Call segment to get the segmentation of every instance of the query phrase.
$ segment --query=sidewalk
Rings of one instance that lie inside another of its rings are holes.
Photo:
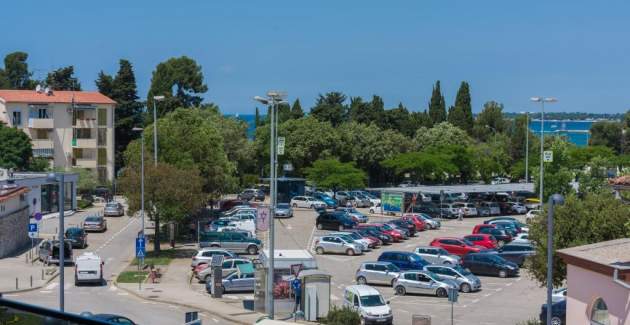
[[[190,259],[183,259],[179,258],[172,261],[167,270],[163,273],[159,283],[154,284],[148,283],[143,284],[142,290],[139,289],[138,284],[124,283],[115,283],[116,286],[142,299],[179,305],[192,310],[196,310],[210,314],[221,318],[229,323],[250,325],[255,323],[255,321],[264,315],[256,312],[243,309],[241,304],[235,304],[233,299],[230,304],[229,299],[216,299],[197,291],[192,290],[190,283]]]
[[[58,266],[52,266],[44,267],[41,262],[30,263],[32,262],[27,260],[27,253],[19,256],[3,258],[0,264],[0,293],[10,293],[34,290],[44,286],[58,275]]]

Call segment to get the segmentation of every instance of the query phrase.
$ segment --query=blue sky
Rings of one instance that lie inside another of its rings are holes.
[[[527,98],[537,95],[558,97],[559,102],[548,108],[552,111],[620,112],[630,109],[630,2],[619,0],[599,2],[577,0],[569,1],[424,0],[402,1],[235,1],[219,0],[205,1],[119,0],[97,1],[42,1],[20,0],[4,4],[0,28],[0,56],[18,50],[29,52],[29,65],[37,77],[44,77],[49,70],[67,65],[74,65],[84,89],[94,89],[94,80],[101,69],[113,75],[119,58],[127,58],[134,64],[141,98],[146,96],[152,72],[157,63],[174,56],[188,55],[202,65],[208,89],[205,99],[217,103],[225,113],[252,113],[255,106],[251,98],[272,89],[287,90],[290,100],[300,97],[303,108],[311,108],[318,93],[337,90],[352,96],[370,97],[376,93],[384,98],[387,108],[402,102],[411,110],[426,109],[434,80],[441,80],[447,103],[452,103],[460,81],[467,80],[471,85],[474,112],[478,112],[485,101],[494,100],[504,103],[507,111],[538,110]]]

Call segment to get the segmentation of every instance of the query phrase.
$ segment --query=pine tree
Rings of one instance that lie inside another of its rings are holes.
[[[440,81],[438,80],[433,88],[432,96],[429,105],[428,113],[430,118],[433,125],[443,122],[447,120],[447,115],[445,101],[443,96],[441,93],[440,85]]]
[[[293,104],[291,110],[291,115],[293,119],[298,119],[304,117],[304,113],[301,107],[301,105],[299,99],[296,99]]]
[[[465,130],[470,134],[472,134],[474,123],[474,117],[473,119],[471,100],[469,85],[465,80],[461,84],[456,96],[455,107],[459,108],[459,111],[464,114],[464,119],[461,125],[454,124]],[[449,119],[450,122],[450,116]]]
[[[107,74],[103,71],[100,71],[97,79],[95,82],[96,86],[100,93],[108,97],[112,98],[113,86],[114,81],[112,76]]]
[[[464,130],[466,130],[466,115],[463,110],[462,107],[458,106],[450,106],[449,110],[448,111],[448,122],[455,126],[456,126]]]
[[[257,128],[262,125],[261,124],[259,109],[257,106],[255,109],[255,121],[254,119],[255,128]]]
[[[10,89],[33,89],[36,82],[30,79],[32,74],[28,69],[27,58],[28,60],[28,54],[24,52],[14,52],[5,56],[4,63],[5,68],[4,71],[4,75]]]
[[[48,74],[45,81],[46,86],[50,87],[53,90],[70,90],[81,91],[81,85],[77,78],[74,75],[74,68],[75,67],[71,66],[60,68],[49,73]]]

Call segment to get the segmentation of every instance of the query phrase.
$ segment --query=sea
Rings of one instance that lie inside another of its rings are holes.
[[[588,145],[590,134],[590,129],[595,120],[545,120],[543,129],[545,136],[551,136],[553,135],[566,137],[569,142],[581,147]],[[234,117],[246,122],[248,126],[247,134],[250,139],[253,139],[255,132],[255,114],[227,114],[226,116]],[[540,120],[534,120],[530,120],[529,127],[531,132],[538,136],[540,135],[541,125]]]

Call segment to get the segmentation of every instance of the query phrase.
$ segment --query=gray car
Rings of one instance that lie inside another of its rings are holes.
[[[419,246],[413,251],[424,259],[432,264],[456,265],[460,263],[460,257],[453,255],[449,254],[446,250],[440,247],[428,246]]]
[[[84,220],[83,225],[84,232],[85,231],[94,231],[105,232],[107,229],[107,222],[105,218],[101,216],[89,216]]]
[[[364,262],[357,270],[355,276],[356,282],[359,284],[377,284],[392,285],[400,273],[400,269],[395,265],[391,263],[387,262]]]
[[[104,208],[104,216],[123,216],[124,214],[124,208],[122,204],[118,202],[112,201],[111,201],[107,203],[106,204]]]
[[[275,214],[277,218],[280,217],[284,217],[289,218],[293,217],[293,210],[291,206],[287,203],[278,203],[276,207]]]
[[[332,253],[346,254],[350,256],[362,253],[362,248],[351,240],[347,240],[339,236],[323,236],[316,241],[315,250],[317,254]]]
[[[474,291],[477,291],[481,289],[481,282],[478,277],[473,274],[467,269],[464,268],[459,265],[454,266],[436,265],[425,265],[425,270],[432,272],[444,279],[449,279],[457,283],[460,291],[466,293]]]
[[[443,279],[439,276],[429,271],[411,270],[413,271],[402,272],[393,284],[396,295],[404,295],[408,293],[423,294],[434,295],[440,297],[447,297],[449,288],[458,289],[457,283],[447,279]]]
[[[428,228],[433,230],[436,229],[440,229],[441,227],[441,222],[432,218],[428,215],[421,213],[419,214],[418,214],[426,224]]]

